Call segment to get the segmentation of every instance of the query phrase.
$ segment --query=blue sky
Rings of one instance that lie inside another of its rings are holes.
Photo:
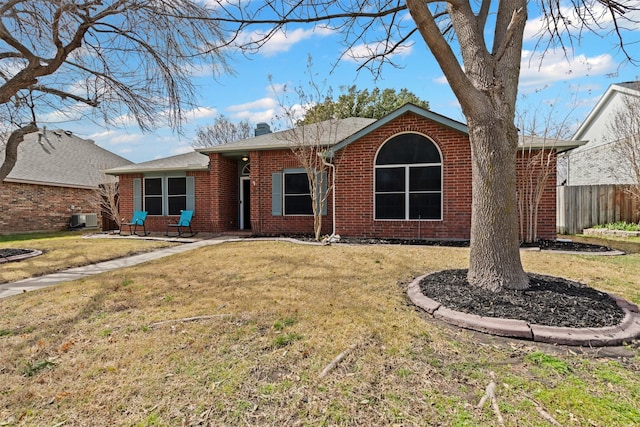
[[[160,128],[152,133],[143,133],[125,119],[122,126],[105,127],[90,121],[52,121],[46,126],[64,128],[83,138],[93,139],[101,146],[134,162],[146,161],[190,151],[196,127],[211,123],[216,115],[223,114],[233,121],[247,119],[254,124],[260,122],[272,123],[278,113],[278,103],[275,92],[283,86],[305,86],[309,79],[307,71],[307,57],[312,56],[316,82],[331,87],[336,95],[341,86],[355,85],[360,89],[379,87],[399,89],[406,88],[430,103],[431,110],[457,120],[464,121],[455,97],[449,88],[438,65],[419,36],[393,58],[398,67],[386,66],[377,82],[368,70],[357,71],[359,61],[347,58],[335,65],[342,52],[341,36],[328,30],[290,27],[286,34],[280,33],[257,53],[250,56],[235,55],[229,63],[235,71],[234,75],[223,75],[214,80],[207,71],[193,78],[199,93],[197,108],[192,111],[183,129],[184,135],[178,135],[167,128]],[[640,79],[640,66],[626,63],[612,35],[598,36],[587,33],[580,42],[574,41],[573,50],[566,55],[560,51],[548,51],[542,60],[534,50],[537,38],[535,34],[541,24],[531,11],[525,37],[525,45],[519,89],[521,106],[531,110],[553,102],[557,115],[571,114],[574,122],[583,119],[610,84]],[[627,32],[628,40],[637,43],[629,48],[630,53],[638,52],[640,29]]]

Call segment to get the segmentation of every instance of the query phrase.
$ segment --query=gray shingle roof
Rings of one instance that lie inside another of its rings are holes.
[[[209,159],[207,155],[193,151],[187,153],[140,163],[105,170],[106,174],[117,175],[134,173],[155,172],[183,171],[188,170],[208,170]]]
[[[628,82],[618,83],[618,85],[632,90],[639,91],[640,93],[640,81],[630,81],[632,82]]]
[[[295,140],[301,136],[315,145],[317,143],[322,146],[331,146],[347,138],[376,121],[376,119],[351,117],[334,121],[327,121],[304,126],[299,128],[270,133],[218,146],[197,149],[200,153],[246,153],[251,150],[269,150],[285,148],[290,148]]]
[[[28,134],[18,148],[18,159],[15,166],[5,180],[7,182],[16,182],[84,188],[95,188],[100,184],[111,180],[101,170],[133,163],[97,145],[94,141],[82,139],[68,132],[60,130],[46,130]],[[4,144],[0,146],[0,159],[4,160]]]

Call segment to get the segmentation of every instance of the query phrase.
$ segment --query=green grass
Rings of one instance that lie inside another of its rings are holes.
[[[543,368],[549,368],[554,371],[560,374],[565,375],[572,373],[572,368],[565,362],[553,356],[546,354],[542,352],[534,352],[527,355],[525,359],[532,362],[536,365]]]
[[[624,221],[619,222],[611,223],[593,226],[592,228],[603,228],[611,230],[632,231],[640,231],[640,224],[636,223],[628,223]]]
[[[20,242],[46,239],[63,237],[82,236],[84,233],[80,231],[60,231],[56,232],[39,232],[27,233],[5,234],[4,235],[0,234],[0,243],[5,242]]]

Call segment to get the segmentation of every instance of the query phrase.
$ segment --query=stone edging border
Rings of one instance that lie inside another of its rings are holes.
[[[41,255],[43,252],[40,250],[30,250],[30,252],[18,255],[8,256],[10,257],[4,257],[0,258],[0,264],[8,262],[19,261],[33,257]]]
[[[504,337],[524,339],[531,341],[565,345],[598,347],[607,346],[617,346],[640,337],[640,311],[638,306],[615,295],[610,294],[626,315],[619,325],[599,328],[578,328],[556,327],[533,324],[520,320],[479,316],[449,309],[438,302],[424,295],[420,288],[420,283],[429,273],[416,278],[410,284],[407,291],[408,296],[413,303],[434,317],[456,326],[476,331]]]

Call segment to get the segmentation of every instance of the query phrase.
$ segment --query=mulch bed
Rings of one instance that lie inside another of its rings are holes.
[[[488,317],[516,319],[539,325],[580,328],[613,326],[619,324],[624,317],[624,313],[609,295],[580,283],[556,277],[533,274],[529,274],[531,287],[526,290],[506,290],[496,293],[479,288],[470,286],[466,279],[467,270],[446,270],[432,274],[423,279],[420,285],[423,294],[452,310]]]
[[[25,249],[3,248],[0,248],[0,258],[7,258],[13,256],[28,254],[29,253],[33,250]]]
[[[468,240],[438,240],[416,239],[388,239],[366,238],[341,238],[340,243],[363,244],[388,244],[411,245],[436,246],[449,247],[468,247],[470,243]],[[610,252],[614,249],[604,246],[570,241],[556,240],[540,240],[533,243],[525,243],[521,244],[521,248],[538,248],[542,250],[574,251],[579,252]]]

